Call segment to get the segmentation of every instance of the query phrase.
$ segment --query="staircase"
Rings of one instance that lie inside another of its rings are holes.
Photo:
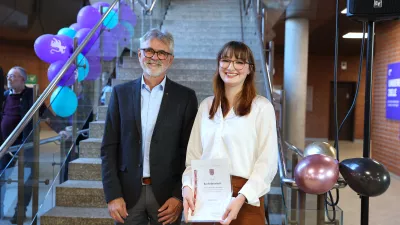
[[[239,0],[172,0],[161,28],[172,33],[175,40],[175,59],[167,75],[170,79],[195,90],[199,103],[207,97],[213,95],[212,88],[212,81],[217,65],[216,56],[221,47],[227,42],[233,40],[242,41],[242,33]],[[102,189],[101,176],[100,146],[104,130],[104,123],[107,106],[99,106],[98,111],[98,120],[90,124],[89,138],[81,143],[80,158],[70,163],[69,176],[70,180],[56,187],[56,206],[41,217],[41,225],[73,225],[77,224],[100,225],[113,224],[113,220],[109,216]],[[113,86],[141,77],[142,71],[137,57],[124,56],[123,65],[117,69],[117,79],[113,80]],[[270,216],[271,224],[282,224],[281,214],[281,200],[279,183],[274,182],[268,200],[270,204]],[[259,61],[256,61],[257,72],[257,87],[260,93],[266,93],[260,72]],[[255,37],[255,26],[247,25],[243,32],[243,36],[250,37]],[[246,38],[246,42],[252,49],[256,49],[256,40]],[[257,60],[259,52],[254,52]],[[106,103],[110,100],[108,95]]]

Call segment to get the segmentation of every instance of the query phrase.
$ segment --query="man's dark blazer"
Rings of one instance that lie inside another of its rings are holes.
[[[127,209],[132,208],[138,200],[141,192],[142,184],[143,167],[142,144],[141,111],[141,78],[130,82],[115,86],[112,92],[105,123],[105,130],[101,148],[102,170],[102,176],[103,186],[107,203],[119,197],[124,197]],[[198,106],[197,98],[194,91],[166,78],[164,93],[151,141],[150,152],[150,169],[153,191],[158,204],[163,205],[171,196],[182,200],[181,179],[185,166],[187,145]]]

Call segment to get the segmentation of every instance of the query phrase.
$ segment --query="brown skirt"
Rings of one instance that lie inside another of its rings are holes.
[[[232,225],[265,225],[264,197],[260,197],[260,207],[253,206],[248,204],[244,203],[239,212],[236,220],[234,220],[229,224]],[[232,179],[233,197],[236,197],[241,189],[245,184],[247,181],[247,179],[235,176],[232,176]],[[192,223],[192,225],[213,225],[214,223],[198,223],[196,222],[197,223]],[[221,223],[216,223],[214,224],[219,224]]]

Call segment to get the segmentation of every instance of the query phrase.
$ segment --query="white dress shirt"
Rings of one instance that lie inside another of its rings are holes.
[[[192,189],[192,181],[191,160],[204,159],[212,159],[225,158],[229,160],[230,168],[230,174],[236,176],[249,179],[239,192],[245,196],[249,204],[256,206],[260,206],[259,198],[269,192],[271,183],[277,171],[278,149],[275,112],[271,103],[264,97],[260,96],[256,96],[251,107],[251,111],[248,115],[240,117],[235,114],[232,108],[224,118],[220,106],[213,119],[209,119],[209,113],[212,103],[214,97],[209,97],[201,103],[192,129],[187,151],[186,164],[186,170],[184,171],[182,180],[183,186],[188,186]]]
[[[150,146],[154,129],[156,123],[160,108],[164,92],[164,89],[166,81],[166,75],[162,82],[151,90],[150,90],[149,86],[145,84],[143,75],[142,77],[141,86],[141,117],[142,139],[142,145],[143,167],[143,177],[150,177],[150,164],[149,160]]]

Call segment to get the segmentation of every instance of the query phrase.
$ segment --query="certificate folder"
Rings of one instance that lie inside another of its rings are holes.
[[[189,208],[188,222],[217,222],[222,220],[222,217],[232,197],[232,191],[229,160],[225,159],[214,159],[210,160],[192,160],[191,164],[192,168],[192,184],[195,201],[195,205],[194,216]]]

